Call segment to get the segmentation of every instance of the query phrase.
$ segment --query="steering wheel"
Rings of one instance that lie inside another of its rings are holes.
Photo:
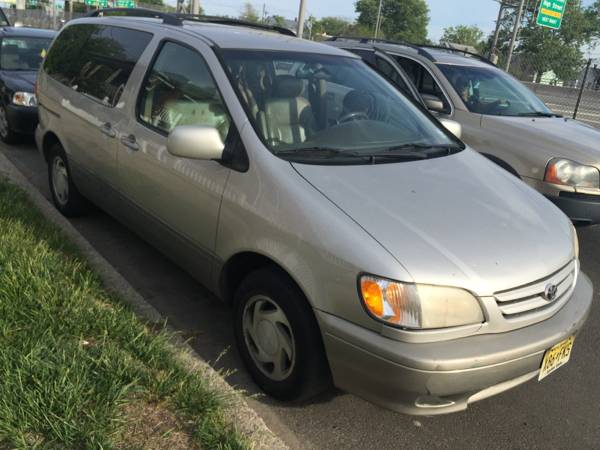
[[[359,112],[361,111],[357,112],[351,112],[344,115],[340,118],[338,120],[338,124],[340,124],[351,121],[362,120],[370,120],[370,117],[364,112]]]

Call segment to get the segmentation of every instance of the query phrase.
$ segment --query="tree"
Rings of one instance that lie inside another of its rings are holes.
[[[243,7],[242,11],[239,18],[246,21],[251,22],[258,23],[260,19],[259,16],[258,12],[253,6],[250,2],[246,2]]]
[[[522,78],[531,78],[535,75],[538,83],[544,73],[551,71],[562,81],[569,81],[577,79],[584,64],[584,57],[581,48],[593,42],[600,34],[600,0],[588,7],[584,7],[581,0],[569,0],[560,30],[554,30],[539,26],[536,22],[539,2],[529,1],[524,12],[522,27],[515,50],[512,71]],[[504,16],[501,22],[501,32],[499,42],[505,42],[500,47],[500,60],[502,65],[505,59],[516,14],[512,12]]]
[[[425,0],[386,0],[382,6],[381,36],[392,39],[406,41],[416,43],[422,43],[427,42],[427,28],[429,21],[429,10]],[[359,15],[356,23],[362,26],[372,34],[375,28],[380,0],[358,0],[355,5],[355,10]]]
[[[331,36],[342,36],[347,35],[348,30],[352,27],[352,23],[342,18],[336,17],[323,17],[323,18],[314,22],[313,27],[313,35],[321,35],[325,34]]]
[[[270,17],[269,22],[274,25],[280,27],[286,28],[288,26],[284,17],[280,15],[274,15]]]
[[[459,26],[445,28],[440,43],[452,43],[466,45],[478,48],[482,44],[484,33],[481,29],[476,26],[458,25]]]

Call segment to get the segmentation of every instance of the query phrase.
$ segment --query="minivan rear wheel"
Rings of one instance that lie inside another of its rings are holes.
[[[279,269],[265,268],[251,273],[241,284],[235,295],[234,304],[234,328],[237,345],[244,363],[253,379],[262,390],[276,399],[288,401],[304,401],[319,394],[331,387],[331,377],[325,355],[319,328],[311,308],[303,294],[287,275]]]
[[[50,151],[48,162],[48,172],[49,186],[54,205],[64,216],[72,217],[81,215],[88,211],[88,202],[80,193],[72,180],[67,158],[65,152],[60,144],[54,144]]]

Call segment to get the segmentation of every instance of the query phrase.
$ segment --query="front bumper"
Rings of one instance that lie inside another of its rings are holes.
[[[541,193],[552,202],[568,216],[575,223],[590,225],[600,224],[600,195],[592,189],[588,192],[576,192],[574,188],[566,186],[559,186],[536,179],[527,177],[522,177],[524,182]]]
[[[29,107],[10,104],[6,109],[8,122],[12,132],[23,134],[33,134],[38,123],[38,111],[37,107]]]
[[[547,198],[563,211],[573,222],[590,225],[600,224],[600,196],[595,195],[565,192],[560,192],[558,196],[553,196],[547,195]]]
[[[440,342],[415,344],[393,340],[324,312],[316,311],[323,335],[324,342],[335,385],[375,403],[402,413],[418,415],[436,415],[464,410],[471,403],[497,394],[534,378],[539,372],[544,352],[558,342],[578,332],[588,315],[592,299],[592,285],[586,275],[580,273],[577,285],[569,301],[552,317],[536,324],[504,333],[480,335]]]

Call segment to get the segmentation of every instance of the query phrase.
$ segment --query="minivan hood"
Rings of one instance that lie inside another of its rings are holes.
[[[545,162],[554,157],[564,157],[583,164],[594,165],[600,169],[600,131],[579,121],[562,118],[533,118],[493,116],[483,115],[481,124],[482,128],[495,133],[502,139],[506,140],[506,136],[511,136],[511,145],[522,146],[530,153],[534,153]]]
[[[292,163],[298,173],[356,222],[397,259],[413,279],[404,281],[462,287],[483,296],[522,285],[546,277],[563,266],[574,256],[570,221],[553,204],[512,175],[471,150],[466,150],[451,156],[412,162],[372,165],[326,166]]]

